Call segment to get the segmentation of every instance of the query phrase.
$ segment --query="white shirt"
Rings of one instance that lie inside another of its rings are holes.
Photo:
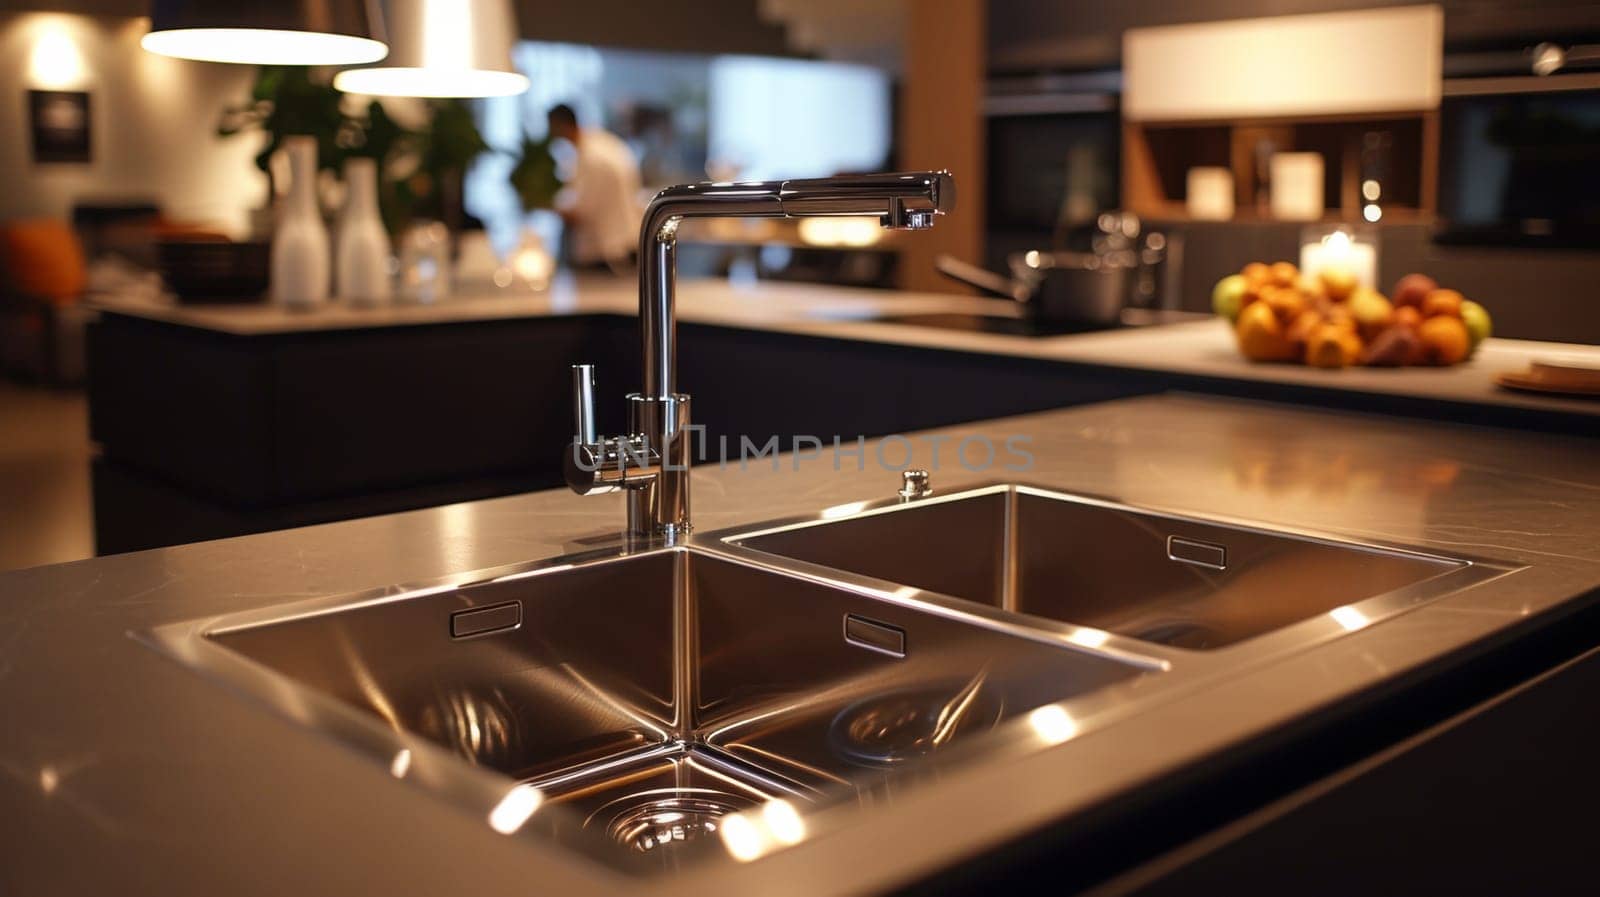
[[[577,216],[571,228],[573,260],[583,264],[626,258],[637,247],[643,211],[639,202],[641,183],[639,165],[631,149],[617,136],[598,128],[584,128],[579,139],[573,176],[568,185],[570,210]]]

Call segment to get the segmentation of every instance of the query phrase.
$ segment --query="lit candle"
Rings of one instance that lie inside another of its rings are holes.
[[[1377,249],[1372,243],[1356,241],[1346,230],[1336,230],[1315,241],[1301,244],[1300,267],[1302,274],[1308,277],[1315,277],[1324,269],[1341,269],[1353,275],[1360,286],[1377,289]]]

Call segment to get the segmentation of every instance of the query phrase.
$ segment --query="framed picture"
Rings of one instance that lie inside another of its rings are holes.
[[[91,161],[90,94],[86,92],[68,91],[30,90],[28,94],[30,123],[32,134],[33,162],[38,163],[87,163]]]

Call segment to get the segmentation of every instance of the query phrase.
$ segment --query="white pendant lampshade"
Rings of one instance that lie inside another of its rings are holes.
[[[143,49],[160,55],[203,61],[248,64],[319,65],[352,65],[381,61],[388,52],[380,19],[368,13],[373,0],[153,0],[151,7],[151,30],[140,40]]]
[[[334,86],[346,92],[384,96],[449,97],[483,97],[522,94],[529,86],[528,78],[512,69],[511,50],[518,33],[510,0],[386,0],[384,10],[391,52],[382,66],[346,70],[335,75]]]

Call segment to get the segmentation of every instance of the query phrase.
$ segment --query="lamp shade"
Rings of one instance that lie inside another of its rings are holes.
[[[140,42],[146,51],[179,58],[226,63],[304,65],[352,65],[379,61],[387,55],[381,18],[368,12],[373,0],[163,0],[151,0],[151,30]]]
[[[342,91],[374,95],[432,97],[477,97],[515,95],[527,90],[529,79],[512,69],[511,49],[519,33],[510,0],[389,0],[383,6],[391,52],[382,66],[351,69],[336,74],[333,85]]]

